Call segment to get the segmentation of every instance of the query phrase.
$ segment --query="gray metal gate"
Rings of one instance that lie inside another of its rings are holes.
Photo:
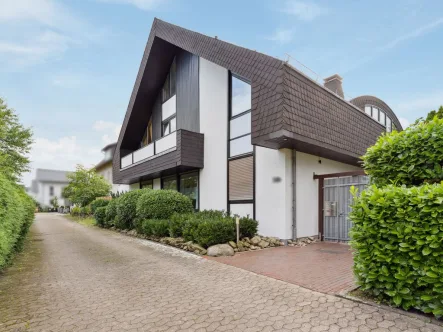
[[[350,240],[349,233],[352,226],[352,223],[348,217],[350,210],[350,206],[352,202],[352,196],[350,192],[351,185],[357,188],[360,193],[363,189],[364,190],[369,180],[368,176],[364,175],[356,175],[352,176],[348,176],[331,178],[324,178],[323,193],[324,198],[323,207],[323,236],[325,241],[346,242]]]

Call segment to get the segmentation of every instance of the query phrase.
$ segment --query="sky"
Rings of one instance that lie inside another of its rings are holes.
[[[30,155],[32,168],[44,168],[74,170],[77,163],[90,167],[102,159],[101,148],[117,139],[154,17],[211,36],[286,60],[320,83],[324,78],[336,73],[342,76],[345,98],[350,99],[364,94],[374,95],[385,101],[394,111],[405,126],[443,104],[443,1],[424,1],[414,0],[388,1],[230,0],[218,1],[204,0],[0,0],[0,95],[18,114],[22,123],[34,131],[34,142]],[[23,183],[28,186],[34,175],[34,171],[23,176]]]

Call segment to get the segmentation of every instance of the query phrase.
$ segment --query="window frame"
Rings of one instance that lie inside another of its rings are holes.
[[[140,189],[147,188],[153,189],[153,179],[149,179],[147,180],[140,180],[139,187]],[[149,188],[149,184],[150,182],[150,186]]]
[[[177,131],[177,126],[176,113],[164,120],[162,122],[161,126],[162,126],[161,130],[162,134],[162,137],[164,137],[176,131]],[[175,128],[172,132],[171,127],[171,121],[174,120],[175,120]],[[167,133],[165,130],[165,126],[168,125],[169,125],[169,129]]]
[[[251,99],[252,97],[252,86],[250,81],[240,76],[229,71],[228,80],[228,111],[227,118],[228,116],[227,150],[227,163],[226,167],[227,177],[226,187],[227,189],[226,194],[227,210],[229,214],[231,212],[230,205],[233,204],[253,204],[253,214],[252,218],[255,219],[256,217],[256,152],[256,147],[251,143],[252,147],[252,151],[247,153],[230,157],[231,149],[230,150],[231,141],[250,135],[252,136],[252,124],[251,127],[251,132],[231,139],[230,135],[231,129],[231,125],[230,121],[245,115],[252,112],[252,101],[251,104],[251,109],[245,110],[245,111],[235,115],[232,115],[232,78],[238,79],[250,85],[251,85]],[[229,195],[229,177],[229,163],[234,160],[244,158],[251,157],[252,155],[253,161],[253,170],[252,174],[253,178],[253,199],[249,200],[237,200],[231,201]]]
[[[50,186],[49,189],[49,194],[51,197],[54,196],[54,186]]]
[[[176,87],[177,78],[176,63],[176,57],[174,57],[165,80],[162,86],[162,103],[166,102],[171,98],[176,95],[177,88]],[[171,72],[173,72],[173,77],[174,79],[172,83],[171,76]]]

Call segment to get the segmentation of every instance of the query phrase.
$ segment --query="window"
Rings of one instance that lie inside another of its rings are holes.
[[[153,189],[153,181],[152,179],[150,180],[145,180],[140,182],[140,189],[147,188]]]
[[[140,147],[143,147],[151,143],[152,143],[153,139],[152,138],[152,116],[149,120],[148,125],[144,133]]]
[[[235,118],[234,119],[230,121],[230,138],[233,139],[242,136],[251,132],[251,114],[250,112],[242,116]]]
[[[391,132],[392,130],[392,122],[390,118],[388,116],[386,119],[386,130],[387,132]]]
[[[232,75],[231,85],[232,83],[231,112],[231,116],[235,116],[251,109],[251,85],[242,80]]]
[[[369,105],[365,106],[365,113],[369,115],[370,117],[372,114],[371,106],[367,106]]]
[[[379,117],[379,121],[384,127],[386,124],[386,114],[381,110],[380,109]]]
[[[379,111],[376,107],[372,107],[372,117],[377,121],[379,121]]]
[[[253,156],[249,156],[251,157],[241,158],[229,161],[229,201],[245,201],[253,200]]]
[[[189,174],[184,174],[180,175],[180,192],[191,199],[194,209],[198,209],[198,173],[187,173]]]
[[[163,135],[161,136],[165,136],[175,131],[176,131],[176,118],[175,116],[173,117],[168,119],[164,121],[163,122]]]
[[[49,194],[50,196],[54,196],[54,188],[55,187],[51,186],[49,188]]]
[[[164,83],[162,91],[162,101],[164,102],[176,94],[176,64],[175,57],[171,65],[170,70]]]
[[[169,190],[173,190],[177,191],[177,178],[175,175],[173,176],[162,178],[162,189]]]

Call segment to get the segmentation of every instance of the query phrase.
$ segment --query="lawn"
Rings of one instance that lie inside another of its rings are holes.
[[[82,217],[72,216],[68,214],[69,215],[65,215],[66,218],[70,220],[78,223],[88,227],[95,226],[96,226],[96,222],[94,218],[92,217]]]

